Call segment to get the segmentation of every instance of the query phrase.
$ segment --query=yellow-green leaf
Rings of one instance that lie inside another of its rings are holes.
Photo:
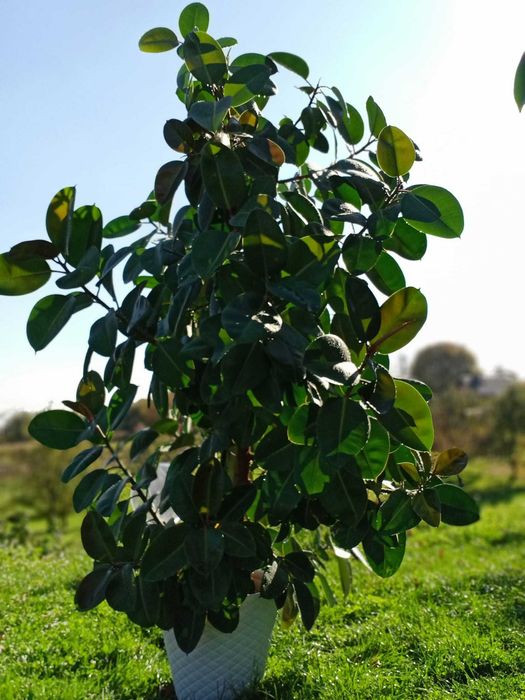
[[[139,47],[142,52],[158,53],[171,50],[177,46],[179,42],[175,34],[171,29],[163,27],[157,27],[146,32],[139,40]]]
[[[388,298],[380,308],[381,316],[381,322],[378,332],[371,342],[375,350],[387,354],[395,351],[403,347],[412,340],[424,324],[427,316],[427,305],[426,298],[417,288],[407,287],[397,291]]]
[[[44,260],[40,258],[33,258],[21,260],[13,259],[8,252],[0,256],[0,295],[13,296],[26,294],[34,291],[41,287],[49,280],[51,273],[48,263]]]
[[[377,147],[377,157],[379,165],[386,174],[395,177],[404,175],[409,172],[415,160],[415,149],[413,143],[405,133],[397,127],[391,126],[386,126],[381,131],[379,135]]]

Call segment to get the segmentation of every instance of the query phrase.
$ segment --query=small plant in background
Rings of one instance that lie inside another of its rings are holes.
[[[420,523],[465,525],[479,518],[475,502],[449,479],[466,467],[466,454],[456,448],[432,455],[434,434],[427,385],[391,376],[388,355],[410,343],[427,319],[427,302],[421,291],[407,285],[398,260],[418,260],[425,254],[427,234],[453,239],[463,232],[463,211],[454,196],[441,186],[410,183],[409,176],[420,152],[400,128],[390,125],[372,96],[366,102],[366,120],[338,89],[310,83],[307,62],[289,52],[233,53],[236,40],[208,35],[208,11],[194,2],[180,15],[180,34],[158,27],[142,36],[139,47],[146,52],[175,51],[181,62],[176,89],[185,113],[165,122],[164,137],[173,154],[156,174],[153,192],[133,210],[105,223],[97,206],[78,206],[75,187],[65,187],[52,198],[45,221],[49,240],[25,241],[0,256],[0,294],[26,294],[46,285],[54,268],[58,290],[36,302],[28,319],[27,337],[34,350],[44,349],[73,315],[98,304],[103,315],[86,329],[87,354],[76,395],[63,410],[44,411],[28,427],[33,438],[57,450],[83,446],[62,474],[64,483],[80,478],[73,494],[74,509],[87,511],[81,530],[83,545],[96,564],[77,589],[76,602],[85,611],[105,600],[140,625],[174,629],[179,647],[188,653],[197,645],[206,621],[225,633],[237,627],[241,600],[254,591],[251,572],[262,570],[262,596],[273,599],[289,621],[299,613],[307,629],[314,624],[321,598],[316,582],[332,597],[324,572],[324,547],[303,550],[297,536],[301,530],[313,531],[336,552],[361,545],[370,567],[380,576],[392,576],[403,561],[407,531]],[[145,348],[145,367],[150,373],[149,399],[157,417],[120,447],[113,441],[138,392],[131,378],[138,348]],[[302,80],[303,110],[274,124],[265,114],[281,67]],[[160,461],[171,461],[158,508],[148,490]],[[331,164],[317,170],[308,163],[312,153],[323,153]],[[118,266],[128,291],[121,299],[113,282]],[[106,362],[102,375],[90,368],[95,354]],[[174,198],[183,192],[187,202],[171,213]],[[345,582],[348,560],[340,559]]]

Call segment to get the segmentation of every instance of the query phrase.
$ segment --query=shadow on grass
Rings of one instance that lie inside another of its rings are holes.
[[[484,487],[478,487],[475,482],[471,483],[466,486],[467,491],[481,504],[494,505],[511,500],[518,495],[525,493],[525,484],[521,483],[519,484],[508,482],[496,484],[488,488]]]

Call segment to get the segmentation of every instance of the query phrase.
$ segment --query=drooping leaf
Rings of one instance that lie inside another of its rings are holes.
[[[273,52],[267,55],[274,61],[280,65],[295,73],[307,81],[309,74],[309,68],[307,63],[300,57],[288,52]]]
[[[118,324],[116,314],[114,310],[110,310],[105,316],[95,321],[91,327],[88,342],[90,349],[102,356],[109,357],[113,354],[116,344],[118,328]]]
[[[367,414],[356,401],[342,397],[328,399],[320,409],[317,424],[317,434],[322,452],[326,455],[341,453],[355,455],[364,447],[369,434],[369,423]]]
[[[177,189],[184,179],[188,167],[186,161],[172,161],[163,165],[159,170],[156,175],[154,188],[155,196],[159,204],[163,205],[171,201]]]
[[[262,209],[257,208],[251,211],[244,226],[243,241],[246,261],[250,268],[255,272],[266,277],[283,268],[287,259],[287,247],[285,238],[279,226],[273,217]]]
[[[381,474],[385,467],[389,452],[390,446],[390,441],[389,436],[385,428],[376,420],[370,418],[370,432],[369,437],[364,447],[356,456],[356,460],[364,479],[375,479]]]
[[[424,521],[432,527],[438,527],[441,521],[441,506],[438,495],[436,494],[435,490],[429,489],[424,489],[426,490],[416,492],[412,500],[412,506],[415,513]]]
[[[371,342],[376,350],[383,353],[391,353],[403,347],[415,337],[425,322],[427,314],[427,303],[425,297],[417,288],[407,287],[397,291],[388,298],[381,307],[381,322],[378,330]]]
[[[516,71],[514,83],[514,97],[519,110],[521,112],[523,107],[525,104],[525,52],[521,58]]]
[[[404,194],[401,200],[401,213],[409,225],[421,232],[444,238],[453,238],[461,236],[464,226],[464,219],[462,209],[457,199],[446,189],[431,185],[418,185],[413,187]]]
[[[308,631],[312,628],[319,613],[320,605],[318,594],[313,596],[310,586],[314,587],[313,584],[308,585],[299,580],[294,579],[293,583],[302,621],[304,626]]]
[[[51,275],[51,270],[46,260],[39,258],[32,258],[21,260],[14,258],[8,253],[0,254],[0,295],[13,296],[28,294],[38,289],[47,283]]]
[[[189,531],[185,539],[184,548],[189,565],[199,573],[206,575],[218,566],[224,554],[225,546],[224,538],[222,534],[219,530],[207,527],[203,527]]]
[[[356,527],[363,517],[366,509],[367,495],[363,479],[355,462],[347,458],[343,461],[339,456],[338,461],[344,463],[337,467],[320,495],[320,501],[328,513],[346,525]]]
[[[473,498],[459,487],[452,484],[441,484],[434,488],[438,496],[441,507],[441,517],[443,522],[452,525],[461,526],[471,524],[480,519],[479,507]]]
[[[244,558],[249,557],[253,557],[256,553],[256,543],[249,529],[241,523],[233,522],[227,522],[222,525],[221,530],[224,537],[225,549],[225,553],[231,556]]]
[[[246,186],[244,170],[238,155],[226,147],[219,147],[213,144],[209,144],[202,150],[201,167],[201,174],[207,193],[215,205],[231,213],[235,212],[245,200],[246,194]]]
[[[186,565],[188,561],[184,546],[187,530],[183,525],[176,525],[176,526],[163,529],[153,540],[149,545],[143,558],[141,568],[141,574],[146,581],[161,581],[175,575]]]
[[[407,447],[422,451],[429,451],[433,447],[434,433],[432,418],[428,405],[419,392],[409,384],[400,380],[394,380],[396,388],[396,396],[392,410],[378,417],[380,421],[391,434]]]
[[[412,142],[402,130],[393,126],[385,126],[381,131],[378,138],[377,149],[377,157],[379,165],[386,174],[395,177],[403,176],[408,173],[414,163],[416,154],[414,146]]]
[[[90,610],[98,605],[104,600],[107,588],[114,571],[112,566],[108,564],[96,568],[91,572],[80,582],[75,595],[75,602],[79,610],[84,611]]]
[[[89,511],[84,518],[81,527],[81,537],[83,546],[87,554],[96,561],[110,562],[114,560],[117,555],[116,542],[110,527],[101,515],[95,511]]]
[[[363,547],[366,559],[375,573],[384,578],[392,576],[399,568],[404,557],[406,541],[406,536],[404,532],[397,535],[383,535],[374,531],[370,531],[363,539]]]
[[[68,449],[75,446],[79,441],[86,426],[85,421],[81,419],[78,415],[69,411],[61,410],[50,410],[39,414],[34,417],[28,426],[28,430],[31,436],[47,447],[62,450]]]
[[[383,128],[387,126],[386,120],[381,109],[370,95],[367,100],[366,105],[369,126],[371,134],[378,138]]]
[[[163,27],[158,27],[147,31],[142,36],[139,41],[139,47],[141,51],[146,52],[156,53],[168,51],[178,46],[179,42],[175,34],[171,29]]]

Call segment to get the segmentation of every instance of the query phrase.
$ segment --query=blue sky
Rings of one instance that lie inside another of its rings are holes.
[[[407,282],[422,289],[428,298],[430,311],[426,326],[405,353],[410,358],[421,347],[439,340],[453,340],[472,349],[487,372],[499,364],[525,376],[522,321],[524,232],[521,217],[524,181],[525,114],[519,114],[512,98],[513,73],[525,46],[525,10],[522,3],[502,0],[498,4],[465,0],[390,0],[299,2],[267,0],[263,3],[209,1],[213,36],[234,35],[239,41],[239,51],[293,51],[303,56],[310,65],[312,79],[339,86],[348,101],[364,111],[364,101],[372,93],[391,123],[401,128],[417,142],[425,160],[413,170],[412,181],[446,186],[462,201],[467,226],[461,240],[431,239],[426,260],[404,266]],[[131,210],[150,191],[157,168],[172,156],[161,135],[165,120],[183,114],[174,93],[178,59],[174,53],[147,55],[138,51],[137,40],[144,31],[157,25],[177,28],[178,15],[185,3],[161,0],[153,2],[92,0],[88,3],[0,0],[0,100],[0,139],[2,159],[0,174],[0,249],[5,250],[22,239],[45,237],[44,218],[49,200],[58,189],[75,183],[78,203],[97,203],[107,220]],[[25,322],[34,302],[55,289],[53,284],[25,298],[0,298],[0,411],[23,408],[38,409],[72,396],[79,377],[87,332],[84,315],[79,315],[48,348],[35,355],[25,339]],[[280,94],[275,100],[274,117],[301,109],[302,99],[292,75],[283,72],[278,79]]]

